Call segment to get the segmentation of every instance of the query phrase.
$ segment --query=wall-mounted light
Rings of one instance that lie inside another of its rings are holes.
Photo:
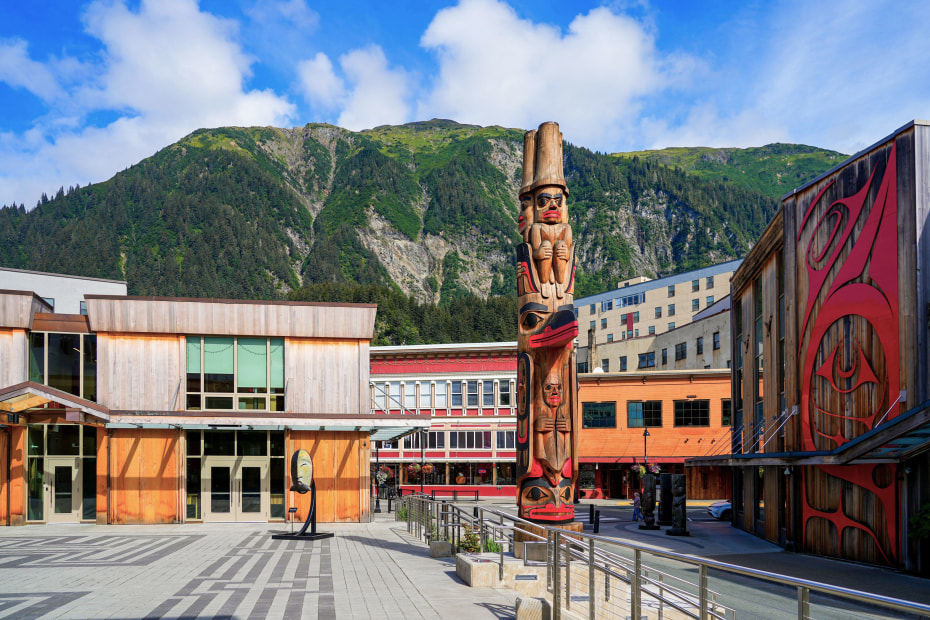
[[[784,471],[784,475],[788,476],[791,474],[791,470],[790,467],[786,467]]]

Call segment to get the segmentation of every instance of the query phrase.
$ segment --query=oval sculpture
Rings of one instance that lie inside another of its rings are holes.
[[[313,466],[312,459],[308,452],[302,448],[293,453],[291,461],[291,477],[293,482],[289,490],[304,494],[311,490],[313,473]]]

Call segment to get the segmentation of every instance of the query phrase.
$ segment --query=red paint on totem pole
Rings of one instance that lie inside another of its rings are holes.
[[[554,330],[547,327],[542,334],[534,335],[529,338],[530,347],[535,348],[552,347],[574,339],[578,334],[578,322],[574,321],[559,328]]]
[[[813,518],[823,518],[835,526],[837,535],[836,548],[842,550],[843,532],[848,528],[862,531],[873,540],[886,563],[892,566],[897,565],[898,553],[898,544],[896,486],[894,482],[884,487],[879,487],[874,480],[875,471],[880,465],[815,466],[814,468],[832,477],[843,480],[874,496],[883,509],[887,535],[886,540],[881,540],[876,532],[869,525],[855,520],[847,515],[844,508],[851,493],[841,493],[839,505],[835,511],[823,511],[811,506],[808,502],[807,489],[808,477],[806,471],[802,477],[802,535],[805,539],[805,548],[807,548],[807,529],[808,521]]]
[[[832,449],[871,429],[882,418],[890,420],[900,413],[900,404],[892,406],[900,387],[898,322],[899,312],[898,289],[897,181],[896,145],[891,147],[885,171],[875,199],[861,222],[876,175],[877,166],[872,172],[866,185],[852,196],[839,199],[830,204],[814,224],[812,214],[833,180],[818,193],[807,209],[798,232],[799,255],[803,255],[808,283],[807,300],[800,331],[803,339],[798,354],[802,371],[801,408],[802,443],[803,450]],[[843,394],[874,382],[879,404],[875,411],[827,411],[811,400],[815,377],[823,378],[831,388]],[[856,342],[852,334],[829,351],[822,350],[825,337],[830,328],[846,317],[867,322],[878,339],[878,353],[867,343]],[[821,427],[822,421],[831,418],[858,422],[851,436],[843,435],[844,425],[839,425],[840,430],[830,435]],[[823,248],[815,248],[814,240],[819,229],[829,229]],[[874,370],[879,353],[884,361],[885,377],[878,377]],[[838,352],[850,349],[852,358],[841,365]],[[846,248],[849,252],[843,263],[838,260]],[[818,438],[828,439],[827,445],[818,445]],[[824,363],[816,365],[818,355],[823,355]],[[801,240],[806,231],[809,241],[804,244]]]

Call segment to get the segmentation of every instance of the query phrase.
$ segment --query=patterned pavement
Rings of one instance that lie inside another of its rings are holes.
[[[0,529],[0,618],[163,619],[224,618],[228,619],[285,618],[355,619],[360,618],[436,618],[501,619],[513,616],[515,594],[509,590],[467,587],[456,578],[452,561],[431,559],[424,544],[409,544],[405,527],[383,515],[373,524],[323,524],[319,530],[334,532],[336,537],[309,542],[270,539],[279,526],[264,524],[198,524],[151,526],[41,525]]]

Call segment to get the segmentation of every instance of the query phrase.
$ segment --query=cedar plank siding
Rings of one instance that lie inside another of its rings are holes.
[[[181,500],[179,482],[182,478],[182,455],[180,449],[180,431],[173,429],[113,429],[110,441],[111,492],[110,501],[110,524],[134,524],[173,523],[181,521],[184,504]]]
[[[185,406],[185,341],[183,336],[146,334],[98,333],[98,359],[97,378],[101,404],[113,410],[136,411],[172,411],[183,410]]]
[[[27,339],[25,329],[0,329],[0,386],[16,385],[28,379],[28,372],[26,364]]]
[[[321,523],[346,522],[358,522],[369,513],[368,502],[368,486],[364,479],[368,477],[369,441],[366,433],[347,431],[334,432],[318,431],[291,431],[289,441],[289,456],[301,448],[307,450],[313,460],[313,479],[316,485],[317,521]],[[288,490],[288,506],[295,506],[299,509],[294,519],[299,522],[305,521],[311,502],[311,493],[301,494]],[[288,471],[287,489],[292,483]]]

